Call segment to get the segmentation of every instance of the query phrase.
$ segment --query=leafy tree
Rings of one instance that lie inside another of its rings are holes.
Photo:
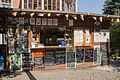
[[[114,22],[112,24],[111,22],[110,35],[111,39],[110,37],[111,40],[111,52],[115,54],[118,53],[120,53],[120,23]],[[104,11],[103,14],[117,15],[120,15],[120,0],[106,0],[105,3],[103,11]]]

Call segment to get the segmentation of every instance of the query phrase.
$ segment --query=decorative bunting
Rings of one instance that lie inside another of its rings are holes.
[[[27,12],[22,12],[21,15],[25,15],[26,13]]]
[[[58,16],[60,16],[60,14],[55,14]]]
[[[118,22],[120,22],[120,19],[119,18],[115,20]]]
[[[84,22],[84,15],[80,15],[80,17]]]
[[[16,16],[17,14],[17,12],[13,12],[13,16]]]
[[[90,13],[87,14],[90,15]]]
[[[113,19],[110,21],[113,22],[115,20]]]
[[[69,15],[68,14],[64,15],[66,16],[67,19]]]
[[[44,14],[43,13],[39,13],[38,16],[44,16]]]
[[[52,16],[51,15],[51,13],[48,13],[48,17]]]
[[[68,20],[68,16],[70,15],[67,14],[65,15],[67,20]]]
[[[107,14],[107,17],[109,17],[111,16]]]
[[[77,16],[73,15],[74,19],[77,20]]]
[[[97,20],[97,18],[95,17],[92,18],[95,20]]]
[[[100,21],[102,22],[103,21],[103,17],[99,17]]]
[[[33,17],[35,13],[31,13],[30,16]]]

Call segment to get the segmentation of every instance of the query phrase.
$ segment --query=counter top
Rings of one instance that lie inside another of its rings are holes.
[[[41,47],[35,47],[30,49],[39,49],[52,48],[63,48],[74,47],[72,46],[45,46]]]

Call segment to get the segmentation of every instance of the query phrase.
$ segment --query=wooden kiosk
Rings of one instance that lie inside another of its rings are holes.
[[[109,29],[110,25],[109,25],[112,18],[119,18],[110,16],[108,18],[106,15],[92,14],[85,13],[71,12],[57,11],[29,10],[20,9],[16,9],[12,11],[17,13],[17,15],[11,15],[7,18],[9,18],[8,22],[8,26],[13,24],[14,22],[14,30],[15,45],[18,45],[14,48],[16,52],[22,54],[21,59],[22,70],[27,69],[37,70],[46,69],[51,69],[70,68],[85,67],[104,64],[102,65],[104,65],[108,64],[108,58],[110,47],[110,34]],[[26,14],[21,14],[23,12]]]

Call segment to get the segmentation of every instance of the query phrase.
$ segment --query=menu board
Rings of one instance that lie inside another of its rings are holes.
[[[94,46],[94,64],[101,64],[101,57],[100,50],[100,46]]]
[[[34,68],[37,69],[44,68],[44,57],[34,57]]]
[[[55,65],[55,51],[53,50],[47,50],[45,53],[45,62],[46,66],[50,66]]]
[[[103,52],[107,52],[107,43],[100,43],[100,51]]]
[[[75,66],[75,52],[67,52],[67,68],[74,68]]]
[[[84,59],[84,49],[76,49],[76,53],[77,63],[83,63]]]
[[[102,65],[108,65],[108,55],[106,54],[102,54]]]
[[[56,64],[65,64],[65,50],[56,50]]]
[[[32,53],[27,53],[29,54],[24,53],[23,55],[22,53],[22,68],[33,68],[32,55]]]
[[[87,61],[89,61],[93,60],[93,49],[87,49],[85,50],[86,56],[85,54],[86,60]]]

